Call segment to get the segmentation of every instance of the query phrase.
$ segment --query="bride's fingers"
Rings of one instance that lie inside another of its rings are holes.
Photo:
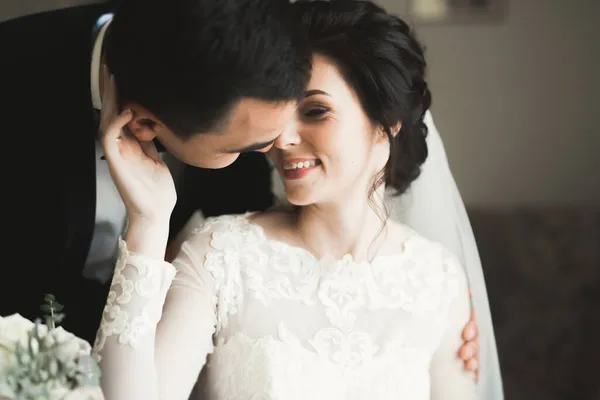
[[[147,156],[156,162],[162,162],[160,155],[156,147],[156,146],[152,140],[148,141],[139,142],[143,152],[144,152],[146,156]]]
[[[102,140],[104,152],[106,157],[110,157],[112,154],[116,154],[118,151],[118,141],[122,139],[124,132],[123,128],[133,119],[133,115],[130,109],[126,109],[119,115],[112,120],[104,131]]]
[[[117,105],[116,86],[114,80],[114,78],[110,75],[106,66],[103,66],[103,76],[102,105],[100,126],[102,131],[104,131],[110,122],[118,113],[117,109]]]

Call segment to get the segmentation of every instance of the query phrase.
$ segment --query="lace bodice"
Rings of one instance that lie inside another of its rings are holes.
[[[440,246],[409,232],[397,254],[376,257],[371,263],[356,262],[349,254],[340,260],[328,258],[318,260],[306,250],[267,238],[263,229],[242,215],[214,218],[197,228],[182,246],[180,254],[172,265],[129,254],[123,245],[95,347],[97,354],[102,357],[103,385],[109,399],[186,399],[202,370],[193,398],[289,400],[302,399],[474,399],[474,382],[456,355],[461,344],[460,333],[468,319],[469,305],[464,272],[453,257]]]

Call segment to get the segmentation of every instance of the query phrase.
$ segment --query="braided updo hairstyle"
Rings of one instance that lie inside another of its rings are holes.
[[[423,119],[431,104],[431,96],[425,77],[426,65],[424,51],[407,23],[369,1],[357,0],[300,0],[292,4],[294,14],[308,38],[312,52],[326,57],[335,63],[346,82],[356,93],[363,109],[372,122],[383,127],[390,142],[390,156],[385,167],[376,178],[371,194],[382,184],[394,189],[396,195],[404,193],[419,175],[421,166],[427,158],[428,153],[426,141],[427,129]],[[391,130],[401,122],[401,130],[394,136]]]

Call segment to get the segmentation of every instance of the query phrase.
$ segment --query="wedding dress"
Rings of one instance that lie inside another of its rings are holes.
[[[424,164],[420,175],[407,192],[398,197],[392,197],[392,191],[386,192],[386,203],[392,220],[408,225],[418,233],[429,239],[441,244],[457,256],[466,273],[472,295],[471,300],[479,330],[478,341],[480,360],[478,390],[478,399],[487,400],[504,400],[501,372],[492,319],[484,274],[476,242],[467,212],[451,170],[442,139],[429,110],[424,119],[428,129],[427,143],[429,154]],[[273,192],[280,204],[287,204],[284,184],[278,172],[275,168],[272,173]],[[193,217],[195,223],[204,217],[196,213]]]
[[[247,215],[213,217],[192,229],[172,264],[128,252],[124,242],[120,242],[120,254],[94,350],[101,362],[103,389],[109,400],[187,399],[198,380],[193,399],[329,400],[342,399],[467,400],[475,398],[475,383],[472,373],[467,373],[456,353],[462,344],[461,332],[469,318],[469,299],[465,274],[455,256],[441,246],[422,237],[406,226],[396,254],[380,254],[370,262],[357,262],[349,255],[337,260],[325,257],[319,260],[306,250],[267,237],[262,227],[250,221]]]

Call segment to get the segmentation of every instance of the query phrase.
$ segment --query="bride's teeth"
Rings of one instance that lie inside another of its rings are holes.
[[[308,161],[293,163],[285,164],[283,169],[289,170],[303,168],[311,167],[316,165],[316,161],[314,160],[310,160],[312,161]]]

